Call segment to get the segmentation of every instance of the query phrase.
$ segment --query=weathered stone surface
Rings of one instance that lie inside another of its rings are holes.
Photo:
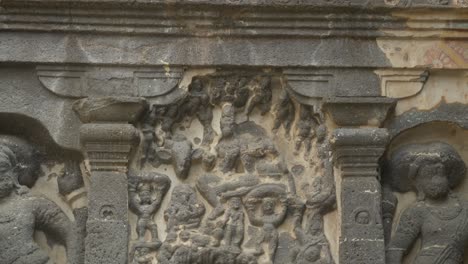
[[[0,193],[0,263],[13,264],[25,263],[238,264],[292,264],[463,263],[466,239],[465,215],[466,183],[468,94],[466,0],[133,0],[2,0],[0,6]],[[422,248],[412,245],[421,238]]]

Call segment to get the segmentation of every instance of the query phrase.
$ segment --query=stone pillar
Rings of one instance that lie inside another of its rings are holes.
[[[144,108],[144,100],[132,98],[104,98],[102,99],[87,99],[79,101],[75,104],[75,110],[79,113],[81,120],[88,123],[81,126],[80,140],[88,161],[91,172],[88,212],[85,264],[91,264],[112,263],[127,264],[129,227],[128,218],[127,171],[131,153],[138,142],[139,132],[134,126],[128,123],[136,120]]]
[[[337,166],[340,170],[340,177],[337,185],[339,192],[339,205],[341,229],[340,233],[339,264],[350,264],[354,263],[365,264],[385,264],[385,250],[384,233],[382,224],[381,203],[381,191],[379,169],[379,160],[384,152],[389,139],[389,135],[386,129],[379,127],[386,117],[393,104],[391,100],[379,98],[339,98],[329,99],[324,107],[338,127],[333,133],[332,141],[334,150],[334,158]]]

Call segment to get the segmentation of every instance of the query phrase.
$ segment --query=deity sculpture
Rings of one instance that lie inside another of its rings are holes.
[[[46,198],[31,195],[28,188],[20,185],[20,178],[29,176],[20,175],[24,173],[38,173],[30,169],[39,169],[38,160],[29,144],[17,138],[9,137],[5,140],[0,140],[0,257],[1,263],[9,264],[24,263],[44,264],[49,262],[49,257],[35,242],[33,237],[35,230],[42,230],[66,247],[68,263],[82,263],[83,259],[81,253],[82,249],[74,225],[57,205]]]
[[[414,263],[419,264],[463,264],[464,250],[468,244],[468,203],[460,199],[452,190],[459,185],[466,173],[465,164],[453,147],[445,143],[436,142],[432,143],[407,145],[395,151],[391,160],[390,172],[394,177],[394,187],[408,188],[402,184],[408,183],[417,191],[418,201],[406,208],[401,215],[396,231],[387,248],[387,264],[400,264],[404,255],[409,251],[417,238],[421,238],[421,246]]]
[[[170,179],[165,175],[154,173],[144,173],[138,176],[134,175],[129,179],[129,198],[130,208],[138,215],[137,226],[137,233],[140,241],[144,241],[146,231],[150,231],[151,235],[151,241],[160,244],[158,236],[157,226],[153,219],[156,212],[160,207],[163,199],[170,186]]]

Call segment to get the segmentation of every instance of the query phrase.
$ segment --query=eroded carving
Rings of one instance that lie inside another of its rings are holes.
[[[40,162],[36,151],[26,142],[14,137],[3,137],[0,141],[0,198],[1,202],[0,209],[0,257],[3,263],[9,264],[18,263],[48,263],[49,257],[36,243],[33,239],[34,232],[40,229],[66,247],[68,263],[83,263],[83,245],[75,226],[57,205],[47,198],[32,195],[28,187],[20,184],[24,179],[36,179]],[[27,181],[33,185],[35,181]]]
[[[426,144],[415,144],[402,147],[394,152],[390,161],[389,172],[393,180],[393,187],[397,190],[402,191],[415,190],[418,195],[418,201],[404,210],[401,216],[395,233],[388,246],[387,253],[387,263],[402,263],[403,256],[410,250],[414,241],[420,236],[422,242],[421,249],[414,263],[426,263],[430,264],[447,263],[463,263],[464,249],[468,240],[468,228],[467,219],[468,207],[465,201],[452,191],[464,179],[466,172],[465,163],[453,147],[445,143],[435,142]]]
[[[319,106],[309,106],[295,101],[283,87],[275,91],[273,75],[263,73],[229,72],[218,72],[210,75],[193,77],[186,96],[170,105],[153,105],[140,124],[144,135],[141,164],[145,169],[160,168],[164,164],[171,165],[174,174],[180,182],[173,189],[170,202],[163,212],[166,223],[166,237],[156,254],[159,263],[198,263],[202,264],[227,263],[237,264],[246,263],[333,263],[327,238],[324,233],[323,216],[335,208],[335,193],[327,132]],[[291,144],[290,150],[298,159],[290,171],[289,165],[274,139],[280,127],[284,127],[284,134],[288,135],[285,144]],[[203,128],[203,140],[184,132],[191,127],[192,118],[197,118]],[[308,179],[305,172],[313,168],[324,175]],[[147,260],[143,253],[141,257],[134,256],[134,262]],[[260,125],[259,118],[267,120],[268,125]],[[285,224],[290,217],[294,226]],[[204,199],[208,207],[199,199]],[[294,208],[301,208],[297,213]]]

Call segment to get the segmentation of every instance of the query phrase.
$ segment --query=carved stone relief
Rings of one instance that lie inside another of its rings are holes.
[[[164,196],[163,186],[168,186],[172,182],[170,194],[160,210],[155,209],[145,215],[138,209],[133,210],[137,215],[136,232],[140,243],[131,251],[134,263],[149,263],[153,257],[161,263],[327,263],[334,263],[328,242],[324,232],[323,216],[335,209],[335,194],[327,133],[322,113],[316,112],[314,106],[304,105],[294,100],[279,80],[282,76],[269,72],[218,71],[214,73],[193,77],[185,96],[169,105],[151,105],[139,124],[143,137],[137,175],[150,175],[163,172],[168,174],[164,184],[160,184],[152,200],[158,208]],[[155,239],[158,228],[153,223],[154,213],[163,215],[165,227],[160,235],[162,242],[161,246]],[[130,184],[129,196],[141,197],[141,192],[147,192],[146,204],[150,204],[149,186],[142,189]],[[152,236],[153,240],[142,246],[143,225],[153,228]],[[132,209],[142,205],[143,198],[130,199]],[[192,126],[201,127],[201,134],[191,135]]]
[[[37,195],[29,188],[34,186],[42,170],[41,163],[45,162],[44,156],[35,147],[19,137],[1,135],[0,140],[0,232],[3,236],[0,240],[0,256],[2,263],[49,263],[50,257],[45,249],[40,247],[33,238],[37,231],[41,231],[45,233],[50,244],[59,244],[65,246],[67,263],[84,263],[84,238],[86,234],[86,228],[87,208],[76,205],[82,194],[84,184],[80,168],[77,162],[65,162],[60,174],[50,179],[57,179],[58,190],[59,194],[68,204],[73,216],[74,220],[70,219],[56,203],[42,195]]]
[[[466,213],[468,209],[466,202],[453,190],[459,186],[466,176],[466,165],[459,153],[450,144],[439,142],[430,142],[422,144],[410,144],[402,146],[394,150],[386,164],[386,192],[383,199],[383,207],[384,223],[388,242],[386,258],[388,263],[402,263],[403,257],[410,252],[416,239],[421,239],[421,245],[416,255],[414,263],[463,263],[465,248],[467,244],[468,232]],[[405,192],[412,191],[416,192],[417,201],[407,206],[398,218],[393,221],[394,231],[390,239],[393,217],[398,201],[391,191]]]

